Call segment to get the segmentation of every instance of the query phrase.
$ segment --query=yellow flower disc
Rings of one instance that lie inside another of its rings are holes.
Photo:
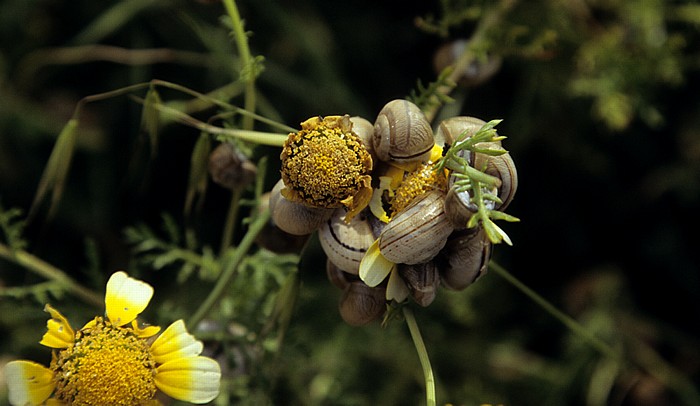
[[[411,201],[422,194],[434,189],[445,191],[447,190],[447,179],[444,173],[439,173],[435,170],[433,162],[432,163],[422,164],[415,170],[406,174],[402,182],[395,191],[390,203],[392,216],[401,211],[408,206]]]
[[[138,405],[153,398],[156,391],[155,378],[156,364],[151,355],[147,341],[138,337],[131,329],[117,327],[99,317],[77,333],[75,343],[67,349],[60,351],[50,364],[55,374],[56,386],[55,399],[77,406],[86,405]]]
[[[302,123],[302,130],[297,133],[291,133],[286,141],[280,157],[282,161],[281,175],[286,188],[282,192],[285,198],[314,207],[325,208],[349,207],[359,204],[352,199],[362,190],[366,189],[357,200],[366,205],[371,194],[369,174],[372,168],[372,159],[357,135],[352,132],[352,124],[347,116],[329,116],[322,119],[318,117],[312,118]]]

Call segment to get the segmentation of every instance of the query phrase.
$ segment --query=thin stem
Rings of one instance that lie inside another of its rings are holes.
[[[221,243],[220,252],[222,255],[231,244],[235,229],[235,225],[240,206],[241,188],[237,188],[233,190],[224,228]]]
[[[0,256],[25,268],[47,279],[58,283],[68,291],[88,304],[100,307],[104,307],[104,298],[100,295],[85,287],[76,282],[61,270],[33,255],[23,250],[13,250],[4,244],[0,244]]]
[[[426,398],[427,406],[436,406],[436,401],[435,380],[427,351],[424,343],[417,323],[412,311],[409,306],[403,306],[402,310],[405,318],[419,358],[423,371],[426,389]]]
[[[232,23],[234,36],[239,52],[241,58],[242,70],[247,71],[247,76],[245,77],[246,85],[244,100],[244,109],[250,112],[254,112],[256,104],[255,75],[252,69],[253,60],[249,47],[244,27],[237,7],[234,0],[223,0],[224,5]],[[253,120],[249,117],[244,117],[242,128],[248,130],[253,130]]]
[[[537,293],[528,287],[512,275],[504,268],[492,260],[489,264],[489,268],[523,293],[578,336],[584,339],[602,354],[616,360],[621,361],[623,360],[622,356],[609,345],[597,337],[587,330],[579,323],[570,316],[561,311]]]
[[[232,255],[232,259],[226,266],[209,295],[201,304],[195,313],[188,321],[188,325],[195,326],[204,318],[225,293],[236,273],[238,267],[253,244],[256,238],[268,221],[270,216],[269,210],[266,210],[257,216],[251,224],[246,234],[234,251]]]

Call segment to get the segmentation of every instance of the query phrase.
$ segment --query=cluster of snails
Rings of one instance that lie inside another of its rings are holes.
[[[298,142],[283,151],[283,176],[270,193],[269,207],[273,224],[289,234],[304,235],[317,231],[321,246],[328,257],[326,269],[328,277],[333,284],[343,290],[339,308],[342,318],[350,325],[363,325],[382,317],[389,301],[401,302],[410,297],[421,306],[427,306],[434,300],[439,285],[454,290],[464,290],[486,272],[492,245],[481,226],[467,227],[468,220],[477,210],[469,190],[459,186],[458,175],[447,169],[435,170],[433,164],[453,145],[470,137],[482,128],[484,121],[471,117],[455,117],[442,121],[434,132],[422,111],[414,104],[406,100],[393,100],[382,108],[373,124],[361,117],[333,116],[329,122],[350,130],[342,137],[357,137],[372,158],[369,167],[373,191],[370,198],[361,188],[355,194],[341,199],[341,203],[318,207],[290,196],[303,195],[304,191],[283,182],[290,177],[285,168],[284,158],[300,149]],[[489,154],[465,150],[458,153],[461,159],[480,171],[499,180],[491,191],[496,198],[487,201],[489,210],[504,210],[512,200],[517,187],[517,172],[509,153]],[[500,141],[479,144],[479,151],[500,148]]]

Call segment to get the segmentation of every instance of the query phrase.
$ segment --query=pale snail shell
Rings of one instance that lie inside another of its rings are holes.
[[[352,123],[352,132],[356,134],[360,139],[362,143],[365,148],[370,154],[372,156],[373,162],[376,160],[376,155],[374,151],[373,141],[374,135],[374,125],[368,120],[358,116],[354,116],[349,118]]]
[[[487,272],[488,264],[491,256],[492,246],[483,229],[480,227],[476,230],[470,229],[456,232],[449,238],[447,243],[440,255],[440,274],[442,281],[442,285],[449,289],[456,290],[462,290],[474,283],[478,278]]]
[[[270,219],[261,232],[257,236],[255,240],[258,245],[275,253],[289,253],[301,251],[308,238],[308,235],[293,235],[282,230]],[[271,192],[268,192],[261,195],[257,208],[258,214],[268,209]]]
[[[318,229],[333,213],[335,209],[317,208],[306,206],[302,204],[289,201],[281,195],[281,191],[285,186],[281,178],[273,188],[271,192],[269,203],[271,218],[274,224],[282,230],[290,234],[297,235],[304,235],[309,234]]]
[[[434,261],[429,261],[422,264],[416,264],[412,265],[400,264],[398,267],[399,274],[409,288],[410,294],[413,300],[422,307],[426,307],[432,303],[436,296],[437,290],[440,284],[440,277],[438,267]]]
[[[385,296],[386,292],[384,287],[370,287],[360,281],[356,281],[350,283],[345,289],[339,303],[339,312],[344,321],[350,325],[355,326],[361,326],[379,318],[385,312],[386,308]]]
[[[379,159],[385,161],[410,162],[427,160],[435,143],[432,129],[425,116],[418,106],[406,100],[399,99],[388,102],[381,110],[375,122],[373,143],[374,151]]]
[[[372,227],[365,215],[361,213],[351,219],[347,224],[343,219],[346,213],[345,209],[339,208],[333,213],[332,217],[323,223],[318,230],[318,235],[320,243],[329,260],[333,262],[337,267],[346,272],[358,275],[360,262],[368,249],[375,239],[372,231]]]
[[[435,136],[436,142],[440,145],[452,145],[457,141],[465,140],[475,134],[486,122],[478,118],[467,116],[455,116],[441,121],[436,131]]]
[[[403,210],[396,214],[383,230],[379,237],[379,249],[382,255],[388,260],[395,263],[414,264],[425,262],[435,257],[445,244],[448,237],[454,229],[451,223],[445,215],[444,204],[445,194],[439,191],[433,190],[417,197]]]

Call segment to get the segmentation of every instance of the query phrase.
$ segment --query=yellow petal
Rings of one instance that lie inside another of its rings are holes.
[[[8,395],[10,404],[17,405],[39,405],[48,399],[55,387],[53,380],[53,372],[49,369],[37,363],[21,360],[8,362],[4,369],[9,391]]]
[[[390,301],[393,300],[400,303],[407,299],[409,292],[408,288],[403,280],[398,273],[398,271],[395,267],[391,272],[389,278],[386,291],[386,299]]]
[[[151,337],[155,335],[162,329],[158,326],[145,326],[144,328],[140,328],[136,320],[132,320],[132,328],[137,337],[142,338],[147,338]]]
[[[203,344],[188,333],[183,320],[178,320],[170,325],[152,344],[150,351],[157,363],[162,364],[180,358],[187,358],[200,355],[203,348]]]
[[[50,314],[52,318],[47,321],[47,331],[43,336],[40,344],[47,346],[47,347],[60,349],[69,347],[74,341],[74,332],[66,318],[58,311],[51,306],[47,304],[43,310]]]
[[[155,382],[157,387],[167,395],[173,398],[197,404],[207,403],[217,397],[219,393],[221,374],[219,364],[211,358],[200,356],[176,359],[159,366],[156,370]]]
[[[378,240],[375,241],[368,249],[361,261],[359,271],[359,275],[361,280],[370,287],[374,287],[378,285],[382,282],[395,266],[395,264],[384,257],[379,250]]]
[[[147,306],[153,294],[153,288],[145,282],[129,277],[124,271],[114,272],[107,283],[105,303],[107,316],[114,325],[122,326],[134,320]]]

